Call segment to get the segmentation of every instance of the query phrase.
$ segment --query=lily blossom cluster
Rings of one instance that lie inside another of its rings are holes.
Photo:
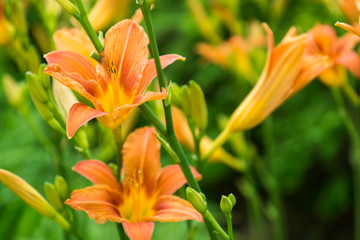
[[[296,35],[296,28],[291,28],[281,42],[274,48],[274,43],[273,34],[270,28],[265,24],[263,24],[268,36],[268,51],[266,64],[258,81],[253,89],[239,106],[233,113],[225,131],[232,132],[242,130],[247,130],[256,126],[261,122],[278,107],[290,97],[299,91],[305,86],[328,66],[327,57],[316,55],[310,55],[305,53],[306,40],[307,36],[305,34],[301,35]]]
[[[147,47],[149,42],[148,38],[142,27],[132,20],[124,20],[113,26],[106,34],[104,42],[104,48],[100,55],[101,59],[101,63],[97,63],[96,67],[85,57],[78,53],[70,51],[55,51],[45,55],[48,65],[44,71],[66,86],[77,92],[89,100],[95,108],[88,106],[83,103],[75,103],[70,109],[67,120],[67,134],[70,139],[73,136],[78,128],[93,118],[97,118],[105,127],[114,129],[121,125],[135,108],[147,101],[164,99],[168,96],[164,88],[161,92],[148,92],[144,94],[146,89],[156,75],[156,69],[153,59],[148,59],[149,52]],[[163,68],[175,61],[179,59],[185,59],[180,56],[175,54],[160,56],[161,64]]]
[[[348,34],[342,37],[338,38],[334,29],[327,25],[317,25],[308,33],[308,42],[306,50],[308,54],[314,55],[327,56],[327,60],[329,65],[319,76],[320,80],[327,85],[332,86],[341,86],[345,84],[347,79],[346,70],[347,69],[357,77],[360,77],[360,62],[358,54],[353,49],[360,39],[355,36]]]
[[[123,168],[121,171],[122,181],[118,182],[111,169],[103,162],[96,160],[85,160],[78,163],[73,169],[94,183],[93,186],[78,190],[72,191],[71,198],[65,202],[76,210],[83,210],[98,223],[103,223],[107,220],[122,223],[127,234],[132,239],[151,239],[154,226],[153,221],[168,222],[174,222],[186,220],[193,220],[202,221],[202,216],[194,209],[190,203],[172,194],[187,181],[178,165],[170,165],[161,169],[160,160],[160,145],[151,127],[147,127],[136,130],[128,136],[123,148]],[[192,172],[198,180],[201,176],[196,170],[192,168]]]

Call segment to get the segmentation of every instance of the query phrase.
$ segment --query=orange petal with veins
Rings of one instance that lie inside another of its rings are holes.
[[[77,210],[82,210],[86,212],[90,218],[94,219],[98,223],[104,223],[108,220],[116,222],[122,222],[127,220],[121,217],[117,207],[122,202],[122,196],[115,190],[106,185],[96,185],[78,190],[74,190],[71,194],[71,199],[66,200],[65,203]]]
[[[140,85],[137,91],[137,95],[142,95],[143,93],[157,74],[154,59],[149,59],[147,64],[144,70]],[[185,58],[179,55],[175,54],[170,54],[166,55],[160,56],[161,67],[164,68],[171,64],[172,63],[177,60],[180,60],[185,61]]]
[[[131,240],[151,240],[152,235],[154,227],[154,223],[152,222],[143,222],[133,223],[123,222],[124,229],[126,233]]]
[[[164,195],[171,195],[183,185],[187,182],[185,177],[182,171],[181,170],[180,166],[176,165],[170,165],[162,169],[161,175],[159,177],[157,184],[157,188],[159,192],[159,196]],[[195,168],[191,167],[191,170],[196,180],[200,180],[202,175],[198,173]]]
[[[153,217],[145,217],[144,220],[149,221],[172,222],[182,221],[187,220],[195,220],[202,223],[202,217],[200,213],[196,211],[190,203],[176,196],[169,195],[163,196],[159,198],[157,204],[155,205],[156,213]]]
[[[107,113],[90,107],[82,103],[75,103],[71,108],[68,115],[66,128],[68,138],[71,139],[79,127],[91,120],[91,119],[105,115]]]
[[[117,84],[118,84],[124,87],[126,93],[131,95],[135,94],[141,79],[143,71],[145,68],[148,61],[148,50],[147,46],[149,42],[147,36],[142,27],[131,20],[124,20],[113,26],[107,33],[106,32],[103,52],[101,53],[102,63],[105,69],[109,69],[110,67],[114,66],[116,70],[116,74]]]
[[[109,166],[107,166],[104,162],[97,160],[85,160],[76,164],[73,168],[73,170],[85,177],[95,184],[103,184],[107,185],[112,188],[115,189],[121,190],[121,186],[118,182]]]

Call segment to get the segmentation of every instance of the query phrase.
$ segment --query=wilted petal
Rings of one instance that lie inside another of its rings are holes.
[[[142,78],[139,86],[137,91],[137,95],[142,95],[143,93],[154,78],[157,74],[154,59],[149,59],[147,64],[144,70]],[[171,64],[172,63],[177,60],[180,60],[185,61],[185,58],[179,55],[175,54],[170,54],[166,55],[160,56],[161,67],[164,68]]]
[[[156,213],[153,217],[145,217],[144,220],[149,221],[172,222],[182,221],[187,220],[195,220],[202,223],[202,217],[200,213],[196,211],[190,203],[176,196],[166,195],[168,196],[163,196],[159,198],[157,204],[155,205]]]
[[[154,227],[154,223],[152,222],[143,222],[133,223],[123,222],[124,229],[130,240],[151,240],[152,235]]]
[[[105,35],[105,43],[103,52],[101,53],[102,63],[105,69],[109,69],[110,67],[114,66],[116,70],[116,74],[117,84],[122,86],[127,94],[133,95],[135,94],[141,79],[143,71],[148,61],[147,59],[148,55],[148,38],[142,27],[131,20],[123,20],[111,28]]]
[[[118,182],[116,178],[115,178],[111,169],[104,162],[97,160],[85,160],[76,164],[73,168],[73,170],[85,177],[95,184],[103,184],[107,185],[112,188],[115,189],[121,190],[121,186]]]
[[[77,210],[83,210],[87,213],[90,218],[94,219],[98,223],[105,223],[107,220],[116,222],[120,222],[127,221],[121,217],[117,208],[122,201],[122,197],[116,190],[112,189],[107,185],[93,185],[95,186],[84,188],[85,189],[76,190],[71,193],[71,199],[66,200],[66,204]]]
[[[161,171],[160,160],[160,144],[155,135],[153,128],[147,127],[146,128],[136,129],[133,133],[129,135],[123,147],[123,174],[125,174],[125,179],[131,179],[129,178],[138,179],[141,177],[145,185],[150,188],[154,188],[156,175]]]
[[[67,134],[68,138],[72,138],[75,133],[79,127],[91,120],[91,119],[105,115],[107,113],[90,107],[82,103],[75,103],[71,108],[68,115],[67,122]]]
[[[157,189],[159,192],[159,196],[164,195],[170,195],[172,194],[187,182],[185,177],[182,171],[181,170],[180,166],[176,165],[170,165],[164,168],[163,168],[158,180],[157,185]],[[197,172],[195,168],[191,167],[191,170],[193,175],[197,180],[201,180],[201,175]]]

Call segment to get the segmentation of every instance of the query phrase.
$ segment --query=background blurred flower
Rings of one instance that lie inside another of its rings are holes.
[[[153,229],[154,225],[153,221],[168,222],[174,222],[192,219],[202,221],[201,215],[192,207],[190,203],[178,197],[172,195],[176,190],[186,183],[186,179],[178,165],[171,165],[161,169],[160,162],[160,144],[157,140],[152,128],[146,127],[147,128],[138,129],[129,135],[124,145],[123,152],[123,167],[121,175],[124,177],[120,184],[113,175],[111,169],[103,162],[96,160],[86,160],[78,163],[73,169],[91,181],[96,185],[82,189],[73,191],[70,198],[65,202],[77,210],[83,210],[98,223],[103,223],[107,220],[122,223],[126,232],[131,239],[151,239]],[[193,173],[196,178],[200,178],[200,175],[192,168]]]
[[[324,56],[328,57],[328,66],[319,76],[320,80],[328,86],[341,86],[345,84],[347,80],[347,77],[345,69],[347,69],[357,77],[360,77],[360,63],[358,55],[353,49],[360,39],[358,37],[348,34],[342,37],[338,38],[334,29],[328,25],[318,25],[309,31],[307,47],[306,48],[307,54]]]

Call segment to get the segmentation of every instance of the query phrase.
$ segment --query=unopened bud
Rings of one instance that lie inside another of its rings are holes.
[[[232,202],[232,206],[234,207],[236,203],[236,199],[234,195],[231,193],[228,195],[228,197],[231,201]]]
[[[208,122],[208,115],[206,103],[204,95],[202,90],[200,86],[194,81],[190,81],[189,84],[189,97],[191,110],[191,114],[197,127],[202,130],[205,130],[207,126]]]
[[[199,193],[193,189],[189,187],[187,187],[186,190],[186,195],[188,200],[192,205],[199,213],[204,214],[207,212],[207,203],[205,197],[202,193]]]
[[[190,91],[188,86],[186,85],[184,85],[180,88],[181,92],[181,108],[183,111],[187,116],[191,115],[191,111],[190,96]]]
[[[38,77],[39,81],[41,85],[42,85],[45,90],[48,90],[49,89],[51,84],[49,83],[51,83],[50,78],[50,76],[44,73],[44,69],[46,68],[46,64],[42,64],[39,66]]]
[[[46,103],[49,100],[48,95],[42,85],[41,85],[37,75],[31,72],[26,72],[26,74],[25,75],[28,83],[28,87],[31,95],[33,98],[33,99],[35,98],[42,103]]]
[[[63,8],[65,11],[72,15],[76,14],[78,12],[77,9],[74,4],[73,4],[68,0],[56,0]]]
[[[53,207],[57,210],[62,210],[64,206],[62,200],[61,200],[59,195],[54,186],[54,185],[47,182],[44,184],[44,188],[45,194],[47,198]]]
[[[55,188],[61,199],[64,201],[68,198],[69,191],[68,189],[68,185],[65,179],[61,176],[57,175],[55,178]]]
[[[232,201],[227,197],[223,195],[220,202],[220,208],[223,214],[226,215],[230,214],[232,212],[233,206]]]
[[[25,93],[26,88],[23,82],[19,83],[14,80],[10,75],[5,74],[3,77],[3,80],[4,90],[9,103],[13,106],[17,106],[21,105],[24,101]]]
[[[69,222],[62,217],[34,188],[21,178],[10,172],[2,169],[0,169],[0,181],[8,188],[18,196],[31,207],[38,212],[44,216],[55,221],[63,228],[68,231],[71,229]]]

